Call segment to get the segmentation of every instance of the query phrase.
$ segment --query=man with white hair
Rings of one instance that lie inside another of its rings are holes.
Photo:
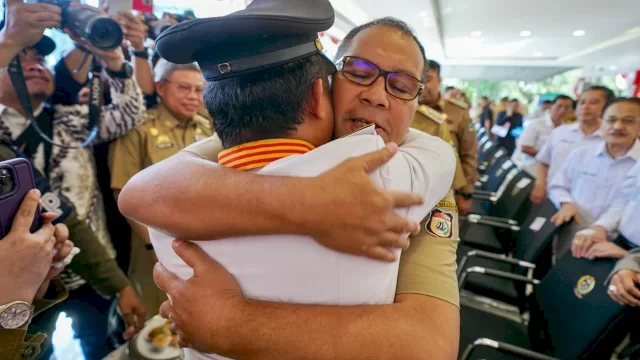
[[[131,177],[140,171],[173,155],[189,145],[212,135],[211,122],[197,113],[203,105],[203,92],[205,83],[199,67],[195,63],[178,65],[160,59],[154,70],[155,91],[162,102],[146,112],[146,122],[111,145],[109,155],[109,165],[111,176],[111,187],[117,200],[121,190]],[[132,249],[129,275],[134,285],[141,296],[151,315],[156,314],[160,306],[167,296],[155,286],[152,275],[153,267],[157,260],[149,239],[147,227],[129,220],[132,230]]]

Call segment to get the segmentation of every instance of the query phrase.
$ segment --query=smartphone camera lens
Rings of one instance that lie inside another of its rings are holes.
[[[13,190],[13,184],[14,186],[13,180],[9,171],[8,170],[3,168],[4,169],[0,169],[0,195],[3,195],[9,193]]]

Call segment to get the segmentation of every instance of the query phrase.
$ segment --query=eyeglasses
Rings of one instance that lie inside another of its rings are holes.
[[[176,91],[178,95],[182,96],[186,96],[190,94],[192,90],[197,94],[195,95],[202,96],[205,89],[201,86],[192,86],[188,84],[174,82],[167,80],[164,81],[175,86]]]
[[[385,89],[387,93],[394,97],[404,100],[412,100],[419,96],[424,88],[424,84],[418,79],[408,74],[400,72],[391,72],[380,69],[378,66],[367,60],[357,57],[345,56],[336,64],[337,70],[341,72],[346,79],[360,85],[369,86],[375,83],[380,76],[385,77]]]
[[[631,117],[620,118],[613,116],[612,116],[608,118],[603,121],[608,125],[612,126],[619,122],[619,121],[625,126],[629,126],[627,127],[633,126],[640,122],[640,119]]]

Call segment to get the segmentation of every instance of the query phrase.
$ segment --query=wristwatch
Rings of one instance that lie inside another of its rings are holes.
[[[148,49],[146,47],[139,51],[137,51],[133,48],[130,48],[129,51],[129,55],[130,53],[131,57],[136,57],[146,59],[148,60],[150,56],[149,53]]]
[[[108,75],[112,78],[127,79],[131,78],[133,74],[133,68],[128,62],[124,62],[121,69],[118,71],[113,71],[107,68],[105,70]]]
[[[33,306],[23,301],[17,301],[4,305],[0,306],[0,329],[17,329],[26,325],[30,322],[33,312]]]
[[[472,193],[467,193],[457,190],[455,191],[456,195],[459,195],[466,200],[468,200],[472,199],[473,195]]]

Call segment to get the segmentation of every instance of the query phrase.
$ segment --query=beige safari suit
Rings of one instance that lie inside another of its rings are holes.
[[[475,183],[479,178],[477,159],[478,147],[474,128],[470,117],[468,113],[468,107],[464,102],[440,98],[437,104],[430,107],[447,115],[446,121],[449,126],[451,137],[456,147],[467,183],[465,187],[460,190],[467,193],[471,193]]]
[[[121,190],[130,178],[140,171],[169,157],[174,155],[187,146],[212,135],[211,121],[197,114],[184,125],[175,119],[163,105],[159,104],[145,113],[146,121],[128,134],[112,143],[109,153],[109,164],[111,175],[111,188],[115,191]],[[132,249],[129,273],[132,283],[140,295],[148,311],[149,317],[157,314],[159,307],[166,299],[166,294],[159,290],[153,280],[152,271],[155,264],[155,259],[151,251],[147,250],[143,241],[136,234],[132,233],[131,245]]]

